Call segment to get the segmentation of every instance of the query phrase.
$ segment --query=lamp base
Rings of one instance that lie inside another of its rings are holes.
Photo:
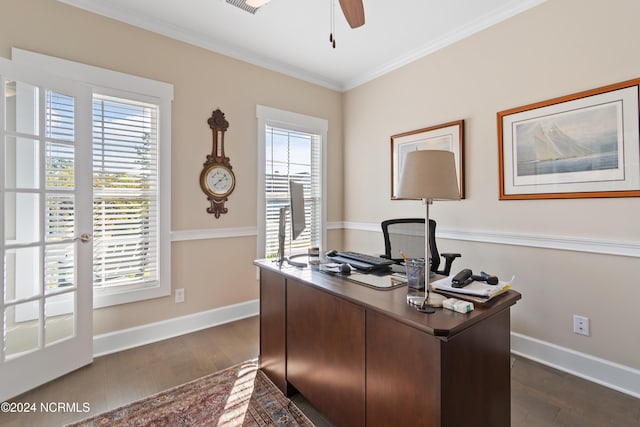
[[[435,307],[430,306],[428,303],[424,303],[416,308],[418,312],[430,314],[435,313]]]
[[[446,298],[442,295],[430,292],[427,300],[425,300],[425,292],[412,291],[407,294],[407,303],[411,305],[416,307],[417,310],[423,313],[434,313],[436,307],[442,307],[442,303]]]
[[[419,307],[423,304],[425,296],[424,297],[424,292],[419,292],[413,291],[408,293],[407,298],[407,303],[413,306]],[[431,306],[434,307],[442,307],[442,303],[446,298],[442,295],[431,292],[430,291],[429,296],[427,303]]]

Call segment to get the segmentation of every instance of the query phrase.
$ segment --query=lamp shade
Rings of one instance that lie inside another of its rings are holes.
[[[406,155],[400,177],[397,195],[399,198],[410,199],[443,200],[459,200],[460,196],[454,156],[453,152],[440,150],[421,150],[410,152]]]

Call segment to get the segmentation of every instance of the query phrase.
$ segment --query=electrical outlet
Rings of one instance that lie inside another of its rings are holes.
[[[573,329],[574,333],[589,336],[589,318],[587,317],[577,315],[573,315]]]
[[[185,292],[184,288],[180,288],[175,290],[175,303],[181,303],[185,301]]]

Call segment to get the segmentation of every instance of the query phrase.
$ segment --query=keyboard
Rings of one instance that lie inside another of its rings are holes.
[[[342,252],[337,252],[336,255],[328,257],[334,262],[348,263],[358,270],[368,271],[383,269],[388,269],[394,262],[388,259],[351,251],[346,251]]]

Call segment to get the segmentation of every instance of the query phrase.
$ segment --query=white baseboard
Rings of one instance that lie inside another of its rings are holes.
[[[511,332],[511,353],[529,359],[587,380],[640,399],[640,370],[635,369],[606,360],[523,335]]]
[[[640,399],[640,370],[635,369],[520,334],[511,332],[511,353],[526,358],[635,397]],[[241,303],[127,329],[95,336],[93,340],[94,357],[100,356],[155,342],[207,328],[254,316],[259,314],[259,299]]]
[[[207,328],[254,316],[259,314],[259,299],[201,312],[113,332],[94,336],[93,341],[93,351],[94,357],[100,356],[147,344]]]

